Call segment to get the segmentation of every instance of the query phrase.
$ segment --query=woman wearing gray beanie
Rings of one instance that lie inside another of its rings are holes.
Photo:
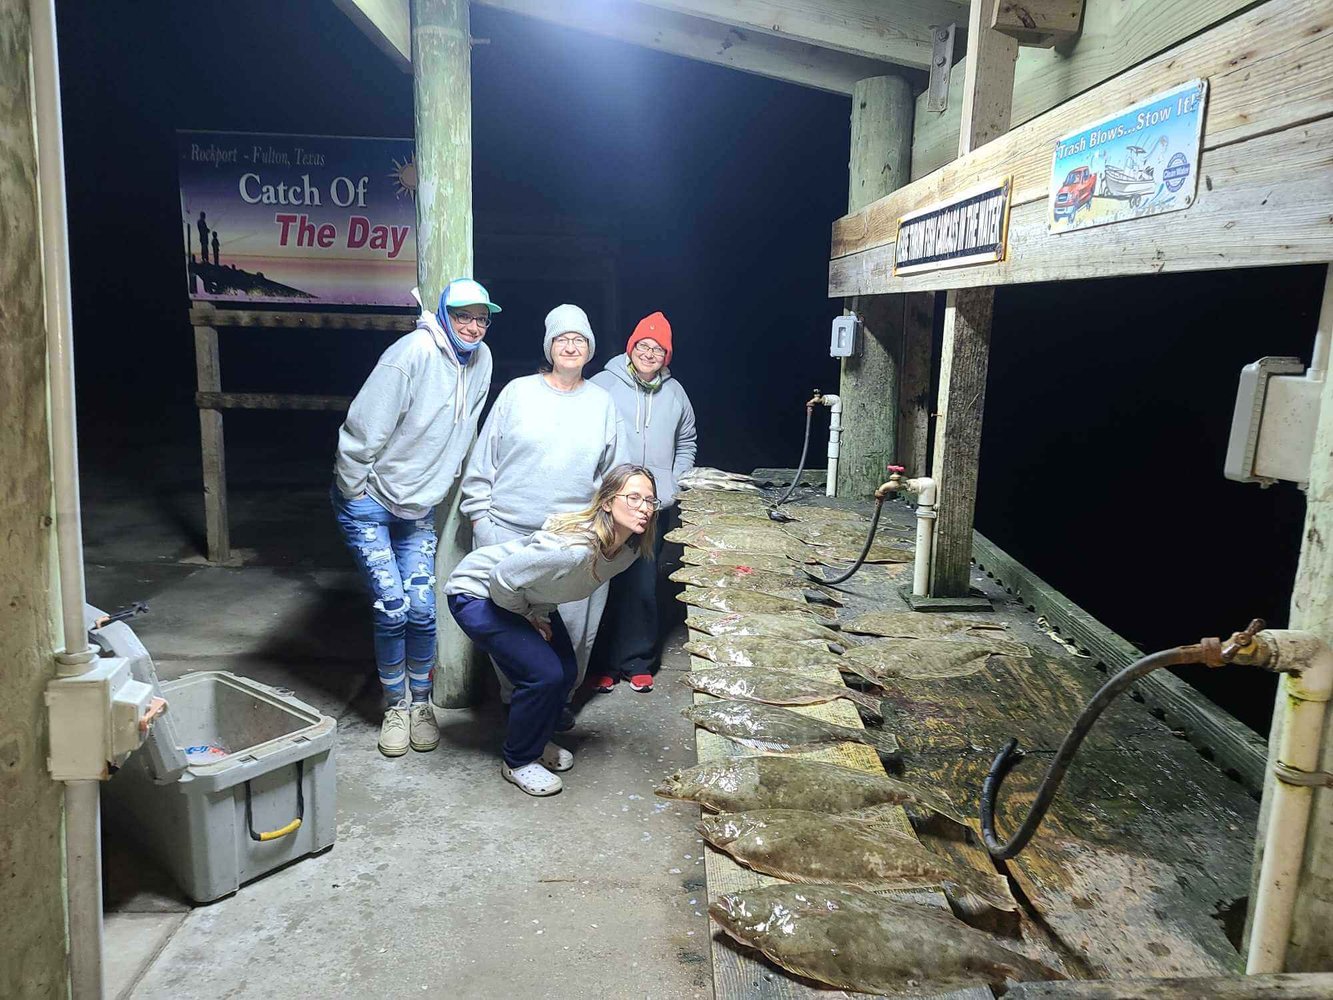
[[[615,461],[617,440],[617,409],[607,391],[583,379],[582,370],[594,353],[596,342],[586,313],[576,305],[561,304],[546,315],[543,348],[546,362],[539,373],[514,379],[500,392],[474,446],[462,483],[461,511],[473,521],[474,549],[523,537],[541,529],[546,517],[585,509]],[[558,610],[570,636],[579,669],[575,687],[582,682],[606,598],[605,585],[588,599],[559,606]],[[502,700],[509,701],[510,687],[501,673]],[[567,729],[573,718],[564,718]]]

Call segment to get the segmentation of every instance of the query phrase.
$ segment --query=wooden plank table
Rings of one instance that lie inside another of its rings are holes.
[[[1036,837],[1007,869],[1024,905],[1019,948],[1079,979],[1222,976],[1235,973],[1243,963],[1226,933],[1247,890],[1257,804],[1241,785],[1227,777],[1137,701],[1126,696],[1111,707],[1090,734]],[[994,617],[1034,650],[1031,658],[992,657],[988,669],[966,677],[931,681],[895,680],[885,693],[885,727],[902,745],[890,768],[900,777],[947,792],[966,814],[975,812],[982,779],[997,749],[1012,735],[1033,755],[1005,781],[998,823],[1002,834],[1017,828],[1052,752],[1087,699],[1107,678],[1095,659],[1072,654],[1035,623],[1036,615],[978,572],[972,582],[996,603]],[[828,991],[795,980],[717,935],[712,949],[717,997],[826,997]],[[845,586],[841,621],[869,610],[907,610],[898,590],[902,573],[892,567],[867,565]],[[709,848],[705,853],[709,895],[773,882]],[[872,747],[843,744],[807,756],[872,771],[882,766]],[[699,760],[749,752],[729,741],[697,729]],[[854,706],[842,701],[797,710],[846,725],[861,725]],[[910,531],[911,513],[903,505],[886,505],[880,533]],[[933,837],[929,846],[955,850],[985,861],[979,846],[940,844]],[[916,896],[942,904],[942,896],[927,893]],[[691,658],[691,668],[708,669],[709,663]],[[835,681],[832,670],[811,675]],[[952,996],[986,997],[986,990]]]

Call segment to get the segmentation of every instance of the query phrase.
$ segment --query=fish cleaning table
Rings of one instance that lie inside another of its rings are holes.
[[[1243,786],[1228,778],[1139,703],[1126,697],[1108,711],[1085,743],[1036,838],[1007,868],[1023,902],[1022,939],[1010,945],[1079,979],[1224,975],[1237,973],[1242,960],[1228,939],[1224,916],[1246,892],[1257,804]],[[1032,648],[1031,658],[991,657],[989,668],[964,677],[927,680],[896,679],[884,693],[884,731],[897,736],[901,748],[892,768],[896,776],[947,793],[969,817],[975,815],[981,782],[997,748],[1014,735],[1033,758],[1012,772],[1001,795],[1000,830],[1011,831],[1021,821],[1050,756],[1083,704],[1106,678],[1091,658],[1077,655],[1037,625],[1036,615],[978,571],[973,584],[994,601],[996,611],[983,617],[1006,623],[1012,636]],[[719,999],[828,997],[828,989],[798,980],[717,932],[712,941],[715,993]],[[867,565],[842,588],[841,622],[871,610],[908,610],[898,590],[905,577],[903,566]],[[709,846],[704,847],[708,897],[779,881],[746,869]],[[884,771],[876,751],[865,745],[845,743],[802,755],[866,771]],[[698,727],[696,741],[699,762],[752,752]],[[838,701],[793,709],[840,725],[862,726],[851,702]],[[911,510],[886,503],[879,537],[910,533]],[[962,853],[973,866],[986,866],[985,849],[931,838],[931,848]],[[959,1000],[991,997],[988,988],[946,994]],[[811,669],[811,677],[838,682],[837,670]],[[914,897],[944,906],[942,893],[915,893]],[[691,669],[708,669],[709,662],[691,656]],[[718,614],[691,607],[691,616],[714,617]],[[712,699],[696,693],[696,705]]]

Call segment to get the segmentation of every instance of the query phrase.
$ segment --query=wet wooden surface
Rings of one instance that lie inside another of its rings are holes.
[[[1137,701],[1124,696],[1105,713],[1081,749],[1044,823],[1023,853],[1006,865],[1025,903],[1016,946],[1082,979],[1227,976],[1244,964],[1226,934],[1243,914],[1257,804],[1240,784],[1228,778]],[[972,583],[995,601],[995,612],[980,617],[1006,622],[1013,637],[1033,648],[1031,658],[991,656],[987,669],[964,677],[890,682],[884,693],[885,730],[897,736],[901,749],[889,762],[889,773],[947,792],[969,816],[976,814],[982,780],[998,748],[1013,735],[1031,755],[1012,772],[1001,793],[1000,834],[1016,829],[1052,754],[1082,706],[1107,678],[1094,659],[1073,654],[1036,625],[1036,616],[977,571]],[[718,998],[824,996],[726,943],[714,940],[715,984]],[[901,567],[867,565],[845,585],[841,620],[872,610],[904,610]],[[770,882],[709,849],[706,858],[710,897],[727,890]],[[881,761],[868,746],[844,744],[812,755],[848,766],[878,768]],[[879,538],[886,540],[911,533],[911,510],[901,504],[886,505]],[[843,701],[801,709],[844,725],[860,722],[853,705]],[[698,729],[699,759],[750,751]],[[973,864],[985,856],[979,847],[939,844],[929,846],[972,853]]]

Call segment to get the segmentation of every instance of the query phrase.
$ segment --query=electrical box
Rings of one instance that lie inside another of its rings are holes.
[[[1278,481],[1294,482],[1303,488],[1308,484],[1323,378],[1308,377],[1299,359],[1288,357],[1265,357],[1242,368],[1224,468],[1224,477],[1237,482],[1256,482],[1266,487]]]
[[[851,357],[859,354],[860,348],[861,324],[860,318],[854,314],[836,317],[833,321],[832,326],[830,353],[831,357]]]

